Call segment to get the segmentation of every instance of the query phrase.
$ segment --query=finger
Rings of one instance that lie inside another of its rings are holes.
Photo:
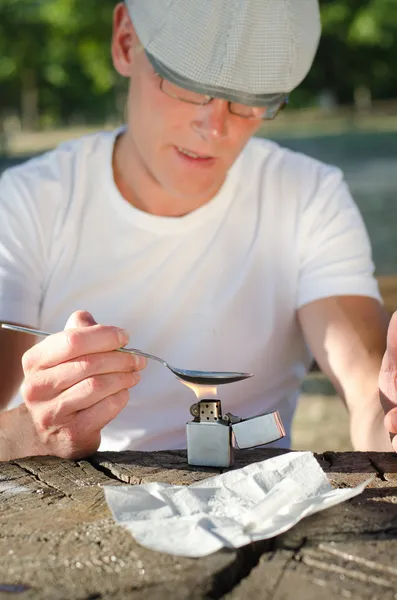
[[[394,363],[397,368],[397,311],[395,311],[390,320],[388,330],[387,343],[387,347],[389,351],[393,350],[394,359]]]
[[[390,409],[386,414],[384,419],[384,423],[386,430],[390,433],[391,443],[393,448],[396,453],[397,451],[397,407]]]
[[[95,405],[87,409],[79,411],[70,422],[65,424],[62,428],[53,427],[52,432],[49,428],[44,428],[41,436],[45,443],[49,444],[53,448],[52,452],[57,456],[74,459],[83,458],[91,454],[97,450],[100,444],[101,434],[101,429],[116,417],[125,407],[129,400],[129,391],[125,389],[103,399]]]
[[[379,378],[380,397],[383,409],[387,413],[397,406],[397,310],[391,318],[389,325],[387,337],[387,348],[383,358]]]
[[[125,407],[129,400],[129,391],[125,389],[103,399],[94,405],[86,409],[79,412],[75,417],[74,426],[76,432],[76,436],[80,437],[84,436],[88,438],[101,430],[116,417]]]
[[[64,329],[73,329],[83,327],[87,327],[92,326],[98,324],[95,320],[91,313],[87,311],[79,310],[72,313],[68,319],[65,325]]]
[[[104,398],[116,394],[122,390],[131,388],[139,382],[140,378],[138,373],[134,372],[128,372],[126,373],[119,373],[105,374],[91,377],[84,380],[69,388],[52,400],[39,404],[30,403],[29,399],[25,399],[27,406],[41,430],[49,429],[65,425],[76,417],[76,413],[91,407],[99,402]]]
[[[69,329],[54,334],[50,336],[31,348],[23,357],[22,362],[25,374],[38,369],[46,369],[88,354],[113,351],[127,344],[129,337],[126,331],[117,327],[100,325],[91,325],[93,326],[74,329]]]
[[[385,426],[387,430],[388,431],[393,434],[397,434],[397,408],[393,408],[385,415],[384,422]]]
[[[41,369],[33,373],[25,381],[22,387],[23,396],[30,402],[43,402],[53,398],[74,385],[83,380],[91,377],[108,373],[129,372],[141,370],[145,366],[146,361],[137,356],[125,353],[117,352],[88,354],[47,369]]]
[[[384,372],[397,372],[397,310],[392,316],[389,325],[387,335],[387,346],[385,354],[383,359],[382,368]]]

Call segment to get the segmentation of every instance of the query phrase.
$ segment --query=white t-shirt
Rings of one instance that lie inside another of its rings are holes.
[[[0,320],[17,322],[53,332],[63,329],[70,314],[77,309],[89,310],[98,322],[124,327],[130,332],[130,345],[157,355],[180,368],[254,372],[253,378],[219,388],[223,411],[246,417],[278,409],[289,433],[300,385],[311,359],[295,315],[298,307],[322,297],[353,294],[379,298],[368,237],[362,220],[339,170],[260,138],[251,140],[230,170],[222,189],[209,203],[181,218],[154,216],[138,210],[122,198],[114,182],[111,161],[116,132],[102,132],[60,145],[57,149],[7,171],[0,181]],[[139,385],[130,390],[130,401],[120,415],[103,430],[101,450],[141,449],[146,450],[185,448],[185,427],[195,395],[162,366],[150,360]],[[290,445],[289,434],[280,445]]]

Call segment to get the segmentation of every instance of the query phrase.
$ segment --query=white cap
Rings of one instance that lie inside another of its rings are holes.
[[[321,33],[321,26],[318,0],[125,0],[137,34],[154,68],[159,75],[183,87],[209,95],[255,106],[268,104],[269,100],[284,96],[300,84],[309,71],[316,53]]]

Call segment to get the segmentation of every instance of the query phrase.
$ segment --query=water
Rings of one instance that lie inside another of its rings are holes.
[[[349,133],[332,136],[319,136],[292,138],[284,137],[276,140],[286,147],[302,152],[325,162],[336,165],[344,171],[347,182],[364,218],[371,239],[377,275],[397,273],[397,132],[375,133]],[[5,159],[0,157],[0,172],[6,167],[21,161],[22,159]]]

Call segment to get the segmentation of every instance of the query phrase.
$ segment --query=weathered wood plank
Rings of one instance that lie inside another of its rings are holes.
[[[181,451],[139,452],[98,452],[89,459],[92,464],[122,482],[134,484],[155,481],[160,472],[167,477],[167,483],[186,485],[229,469],[206,468],[194,467],[187,464],[187,458],[186,451]],[[356,482],[360,482],[371,475],[378,474],[377,470],[388,469],[392,478],[392,470],[397,471],[397,457],[391,453],[329,452],[314,455],[320,465],[330,478],[334,475],[346,474],[352,476],[359,475]],[[257,448],[245,450],[235,450],[235,462],[231,469],[240,468],[250,463],[264,460],[292,451],[283,449],[269,448]]]
[[[353,539],[357,541],[371,539],[377,536],[397,535],[397,488],[377,478],[359,496],[323,512],[314,515],[298,523],[295,527],[276,539],[275,543],[278,548],[299,548],[306,540],[313,545],[326,541],[332,541],[343,542]],[[340,474],[338,481],[340,488],[357,482],[353,482],[348,474]]]
[[[295,600],[300,597],[309,600],[333,600],[340,597],[345,598],[372,600],[377,599],[394,600],[397,587],[397,571],[395,560],[397,540],[393,540],[340,543],[323,543],[313,547],[305,545],[295,552],[282,550],[276,552],[264,554],[249,575],[226,596],[227,600],[242,600],[253,597],[263,600]]]
[[[200,560],[183,559],[149,551],[137,545],[128,532],[114,524],[106,505],[101,487],[104,483],[118,486],[122,482],[139,483],[157,480],[175,484],[188,484],[219,473],[219,469],[200,469],[188,467],[185,452],[129,453],[99,453],[87,461],[74,462],[48,457],[33,458],[0,464],[0,583],[28,585],[32,588],[22,593],[26,599],[107,598],[165,599],[171,597],[175,600],[221,597],[233,588],[230,598],[241,600],[254,593],[259,598],[277,600],[301,597],[325,600],[340,596],[375,598],[381,591],[383,599],[391,598],[392,589],[378,582],[388,578],[394,583],[394,572],[386,570],[392,567],[385,557],[395,560],[397,505],[394,458],[390,455],[329,454],[315,456],[335,485],[350,485],[375,473],[376,479],[362,496],[307,519],[279,538],[244,548],[237,552],[221,552]],[[262,449],[237,453],[235,468],[279,454],[281,450]],[[348,558],[355,551],[360,560]],[[344,572],[359,573],[355,579]],[[259,565],[250,571],[262,555]],[[353,596],[356,591],[368,595]]]
[[[125,452],[108,452],[96,453],[90,458],[90,462],[97,468],[122,483],[137,484],[159,481],[176,485],[187,485],[220,473],[220,469],[191,467],[187,464],[186,451],[158,452]]]
[[[137,545],[131,535],[113,522],[103,496],[102,484],[120,485],[118,481],[110,478],[85,461],[74,462],[48,457],[38,457],[0,464],[0,469],[4,482],[13,486],[14,498],[24,497],[24,503],[13,509],[11,498],[0,519],[0,584],[30,586],[23,594],[24,598],[45,600],[96,597],[165,598],[164,590],[168,590],[174,598],[203,598],[213,590],[229,590],[247,571],[247,556],[252,556],[252,550],[246,549],[236,552],[222,552],[200,560],[199,569],[197,560],[175,557],[153,552]],[[166,480],[170,474],[167,467],[161,471],[161,461],[157,460],[153,466],[159,480]],[[179,470],[175,468],[173,483],[179,482]],[[150,467],[147,454],[143,463]],[[197,476],[209,476],[205,471]],[[44,490],[43,495],[36,490]]]
[[[118,593],[121,597],[142,598],[146,590],[146,597],[152,597],[152,590],[165,588],[176,591],[173,596],[187,599],[193,596],[203,598],[212,589],[218,589],[228,579],[231,587],[244,575],[244,552],[220,552],[213,556],[204,558],[198,561],[170,556],[150,551],[138,546],[126,531],[116,526],[110,519],[83,523],[81,516],[78,523],[72,519],[72,526],[68,530],[64,522],[56,534],[42,525],[34,533],[34,540],[30,529],[28,536],[21,535],[4,543],[0,534],[0,550],[2,557],[0,568],[0,581],[6,583],[31,585],[32,589],[24,593],[24,598],[33,598],[43,600],[85,598],[98,595],[102,598]],[[184,589],[186,594],[178,594],[179,588]],[[49,519],[57,516],[50,513]]]
[[[367,454],[369,459],[378,473],[381,478],[389,482],[392,482],[397,488],[397,454],[393,453],[368,452]]]
[[[119,485],[117,481],[111,482],[106,475],[96,469],[88,461],[71,461],[49,456],[35,457],[16,460],[12,462],[24,471],[35,478],[38,483],[45,485],[51,489],[74,501],[83,503],[85,510],[92,511],[97,504],[102,502],[105,507],[101,486],[106,484]]]
[[[0,524],[1,518],[4,514],[8,518],[12,513],[27,509],[31,507],[37,508],[38,500],[38,496],[40,499],[39,505],[45,506],[64,497],[64,494],[43,482],[38,481],[36,477],[22,469],[18,465],[10,463],[0,463]]]
[[[308,600],[329,600],[341,597],[367,600],[377,598],[395,600],[397,585],[397,487],[395,483],[397,469],[396,458],[393,454],[371,453],[335,453],[329,452],[324,455],[326,462],[323,467],[334,486],[342,487],[354,485],[374,474],[376,478],[360,496],[302,521],[295,527],[273,541],[273,554],[261,557],[259,564],[227,597],[231,600],[242,600],[253,595],[264,600],[294,600],[299,597]],[[275,585],[271,575],[274,567],[280,566],[279,554],[285,558],[282,572]],[[264,583],[270,578],[271,586]],[[321,462],[321,455],[316,458]]]
[[[359,452],[330,452],[325,452],[321,455],[329,464],[322,467],[327,474],[333,473],[362,474],[374,473],[375,470],[369,459],[367,453]]]
[[[270,550],[262,555],[259,560],[258,565],[254,567],[247,577],[242,580],[232,591],[225,596],[225,600],[246,600],[250,598],[257,600],[269,600],[273,597],[288,566],[294,556],[294,551],[279,550],[276,552]],[[294,600],[298,599],[306,600],[306,596],[295,595]]]
[[[285,600],[300,597],[298,590],[302,590],[302,597],[329,599],[338,597],[367,599],[380,598],[387,600],[394,599],[397,586],[397,573],[395,567],[396,540],[381,541],[352,542],[343,544],[322,544],[315,548],[303,548],[294,558],[294,563],[290,563],[273,597],[274,600]],[[290,592],[295,589],[295,596]]]
[[[220,473],[228,469],[188,466],[186,451],[145,452],[98,452],[89,459],[92,464],[106,473],[124,483],[137,484],[159,481],[176,485],[189,485]],[[235,463],[233,469],[239,468],[251,463],[264,460],[290,451],[287,450],[264,448],[257,448],[250,450],[238,450],[235,454]]]

